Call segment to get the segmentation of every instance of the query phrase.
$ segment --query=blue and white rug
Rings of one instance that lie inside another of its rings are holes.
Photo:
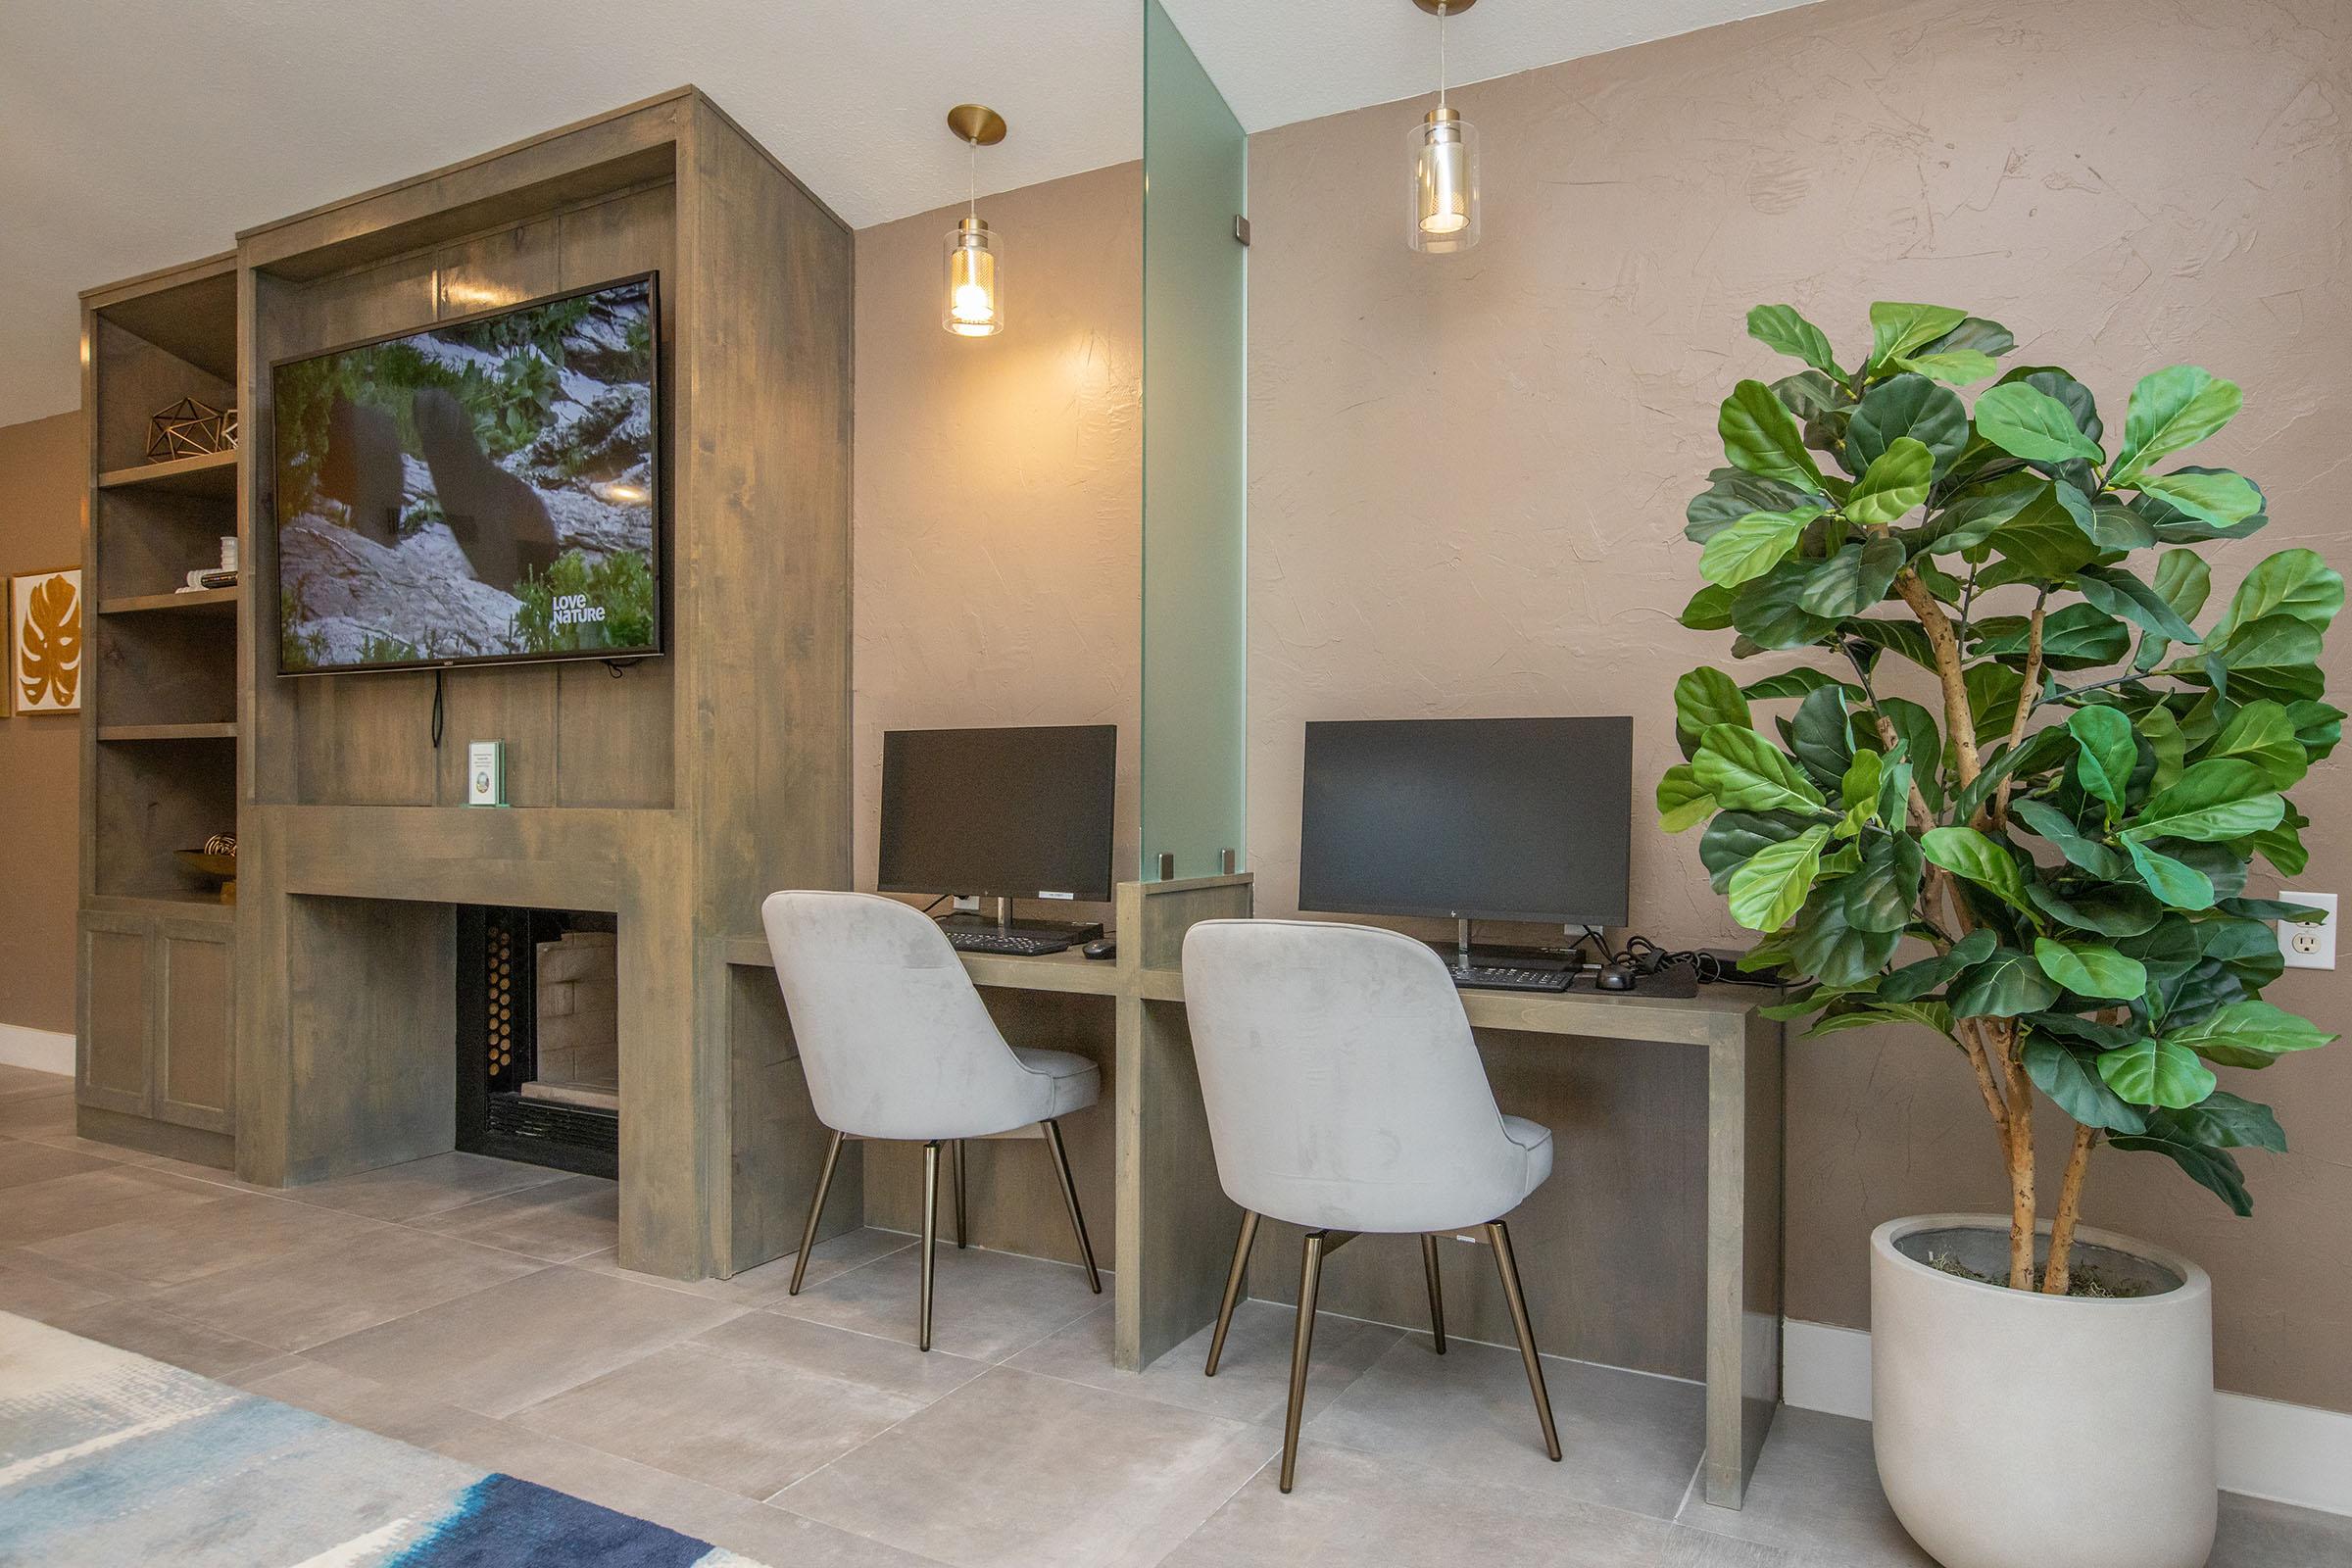
[[[760,1568],[749,1559],[661,1527],[510,1476],[493,1474],[100,1344],[0,1312],[0,1566],[112,1568],[517,1568],[579,1564],[634,1568]]]

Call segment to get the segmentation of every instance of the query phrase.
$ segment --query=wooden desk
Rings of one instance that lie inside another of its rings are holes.
[[[965,968],[980,987],[1108,996],[1116,1005],[1114,1360],[1122,1369],[1141,1370],[1213,1321],[1239,1219],[1217,1181],[1176,964],[1184,930],[1200,919],[1248,914],[1250,879],[1243,876],[1120,886],[1117,897],[1118,956],[1089,961],[1075,951],[1041,957],[965,954]],[[1704,1371],[1706,1456],[1700,1482],[1707,1502],[1737,1508],[1780,1396],[1782,1029],[1758,1011],[1770,995],[1747,987],[1711,987],[1684,999],[1580,991],[1557,995],[1464,991],[1462,1003],[1474,1028],[1549,1038],[1698,1049],[1705,1054]],[[766,966],[769,955],[759,938],[727,943],[728,963]],[[1523,1268],[1542,1250],[1541,1238],[1521,1238]]]

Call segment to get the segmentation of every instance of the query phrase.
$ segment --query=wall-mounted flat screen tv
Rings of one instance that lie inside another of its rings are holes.
[[[649,274],[274,364],[271,372],[280,671],[283,675],[574,658],[634,659],[662,651],[660,347],[656,276]]]

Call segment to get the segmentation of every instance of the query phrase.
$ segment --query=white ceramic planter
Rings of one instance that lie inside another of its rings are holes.
[[[2075,1260],[2173,1288],[2140,1298],[2053,1298],[1986,1285],[1946,1273],[1920,1260],[1930,1251],[1954,1253],[1981,1273],[2007,1271],[2007,1216],[1946,1214],[1890,1221],[1872,1235],[1873,1443],[1882,1485],[1897,1516],[1916,1542],[1945,1568],[2201,1568],[2213,1544],[2217,1500],[2211,1345],[2211,1286],[2204,1271],[2168,1251],[2087,1227],[2079,1229]]]

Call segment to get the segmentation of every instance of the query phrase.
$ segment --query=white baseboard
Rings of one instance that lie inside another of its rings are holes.
[[[2352,1414],[2221,1392],[2217,1394],[2216,1423],[2220,1483],[2224,1490],[2331,1513],[2352,1515]],[[1866,1420],[1871,1416],[1870,1335],[1865,1331],[1789,1319],[1784,1329],[1783,1390],[1788,1404]]]
[[[0,1023],[0,1065],[10,1065],[71,1076],[74,1069],[75,1040],[74,1035]]]

